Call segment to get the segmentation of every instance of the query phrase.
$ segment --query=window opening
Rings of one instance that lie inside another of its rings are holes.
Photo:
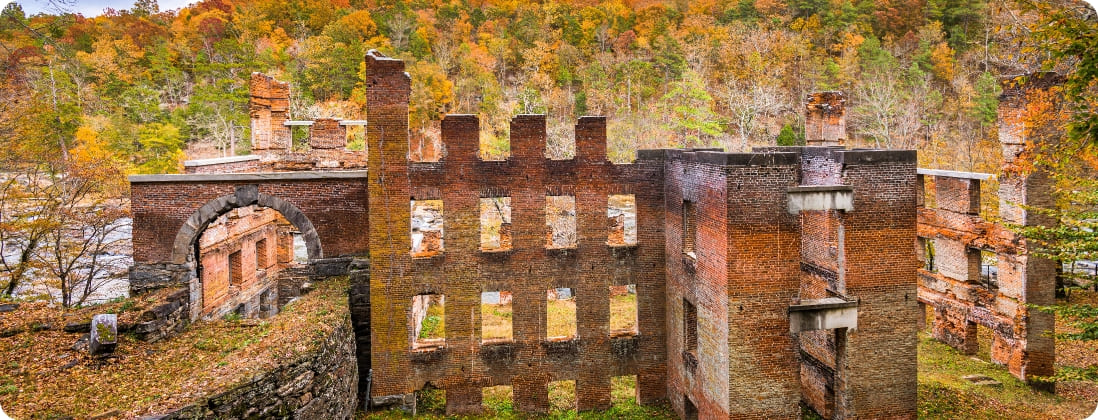
[[[630,194],[628,195],[609,195],[607,211],[609,233],[607,243],[610,245],[633,245],[637,244],[637,220],[635,195]]]
[[[636,288],[635,284],[619,286],[610,286],[610,330],[612,336],[617,336],[636,335],[638,332],[638,309]]]
[[[696,212],[695,203],[691,201],[683,201],[682,206],[682,223],[683,227],[682,231],[683,253],[692,258],[696,258],[696,250],[695,246],[696,236]]]
[[[546,247],[551,249],[568,248],[575,248],[577,243],[576,222],[576,209],[574,196],[547,196],[546,201],[546,222],[548,227]]]
[[[445,342],[445,296],[440,294],[422,294],[413,297],[411,312],[412,320],[413,349],[442,347]]]
[[[511,197],[480,198],[480,245],[482,251],[499,251],[510,250],[512,246]]]
[[[555,288],[547,290],[547,339],[554,341],[560,341],[569,340],[575,338],[577,333],[576,303],[572,288]]]
[[[443,202],[439,200],[411,200],[411,252],[413,257],[431,257],[439,254],[444,250],[443,237],[444,222],[443,217]]]
[[[481,330],[482,342],[487,343],[513,341],[513,324],[512,293],[508,291],[481,292]]]

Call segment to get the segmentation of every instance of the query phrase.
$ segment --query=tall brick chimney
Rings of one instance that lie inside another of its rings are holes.
[[[284,126],[284,122],[289,120],[289,107],[290,91],[288,82],[282,82],[264,74],[256,72],[251,75],[250,85],[249,110],[251,120],[252,152],[262,152],[270,150],[287,150],[290,146],[291,136],[289,127]]]
[[[845,94],[840,91],[828,91],[809,94],[806,102],[805,129],[806,145],[811,146],[842,146],[846,138],[845,111]]]

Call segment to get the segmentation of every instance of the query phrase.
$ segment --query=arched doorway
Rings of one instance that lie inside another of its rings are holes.
[[[323,250],[314,226],[301,210],[292,204],[276,197],[259,193],[256,185],[238,186],[234,194],[226,195],[210,201],[191,214],[177,234],[173,245],[172,262],[184,266],[190,273],[191,319],[219,316],[229,312],[262,316],[272,313],[270,307],[277,309],[277,270],[267,272],[276,267],[276,262],[285,262],[285,252],[289,252],[289,260],[293,259],[293,239],[285,240],[291,232],[303,242],[309,263],[323,258]],[[214,238],[202,238],[214,226]]]

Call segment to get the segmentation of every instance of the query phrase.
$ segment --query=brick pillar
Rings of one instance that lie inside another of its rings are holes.
[[[917,402],[917,330],[918,324],[917,277],[918,262],[912,240],[916,235],[916,154],[913,150],[843,151],[843,184],[851,186],[854,192],[854,209],[843,216],[846,282],[846,294],[859,300],[857,330],[847,332],[846,357],[837,362],[843,365],[835,370],[846,376],[840,380],[846,389],[837,389],[836,418],[915,418]],[[889,191],[887,199],[880,199],[880,191]]]
[[[404,62],[387,57],[372,49],[365,55],[367,116],[366,139],[368,143],[368,207],[373,214],[369,228],[370,246],[371,345],[371,364],[374,370],[371,397],[404,395],[416,391],[410,373],[409,312],[414,289],[410,283],[411,260],[410,253],[410,188],[408,176],[408,106],[410,95],[410,78],[405,72]]]
[[[253,153],[261,153],[273,150],[286,150],[290,144],[290,129],[282,124],[289,119],[289,100],[290,94],[289,83],[280,81],[261,73],[256,72],[251,75],[250,85],[249,112],[251,119],[252,147]]]
[[[845,95],[842,91],[815,92],[808,96],[806,103],[805,127],[806,145],[811,146],[842,146],[846,139],[845,108]]]
[[[1044,142],[1042,127],[1028,127],[1024,119],[1031,95],[1043,94],[1046,89],[1061,82],[1057,75],[1050,73],[1028,75],[1024,86],[1016,79],[1004,81],[998,112],[999,135],[1005,166],[1000,177],[1000,215],[1005,222],[1028,226],[1050,226],[1056,223],[1052,218],[1025,210],[1024,206],[1052,208],[1055,204],[1050,192],[1053,182],[1043,167],[1028,168],[1030,162],[1023,161],[1028,145]],[[1020,337],[1008,364],[1011,373],[1024,379],[1034,376],[1053,375],[1055,355],[1054,342],[1049,336],[1054,330],[1053,315],[1030,309],[1020,309],[1015,319],[1016,331],[1020,331]],[[1026,304],[1049,305],[1055,302],[1055,262],[1029,255],[1023,240],[1018,253],[1014,258],[1000,258],[1000,264],[1010,264],[1009,269],[1000,270],[1000,283],[1022,284],[1020,296],[1008,296]]]

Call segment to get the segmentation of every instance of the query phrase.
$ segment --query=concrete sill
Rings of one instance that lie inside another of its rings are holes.
[[[492,346],[505,346],[515,344],[514,339],[498,338],[492,339],[482,339],[481,346],[485,347]]]
[[[791,305],[789,308],[789,312],[813,311],[817,310],[841,308],[858,307],[858,301],[849,301],[835,297],[829,297],[831,298],[817,299],[808,299],[802,300],[799,304]]]
[[[514,250],[513,248],[502,248],[490,249],[480,248],[480,253],[484,254],[501,255],[505,255],[512,254]]]

